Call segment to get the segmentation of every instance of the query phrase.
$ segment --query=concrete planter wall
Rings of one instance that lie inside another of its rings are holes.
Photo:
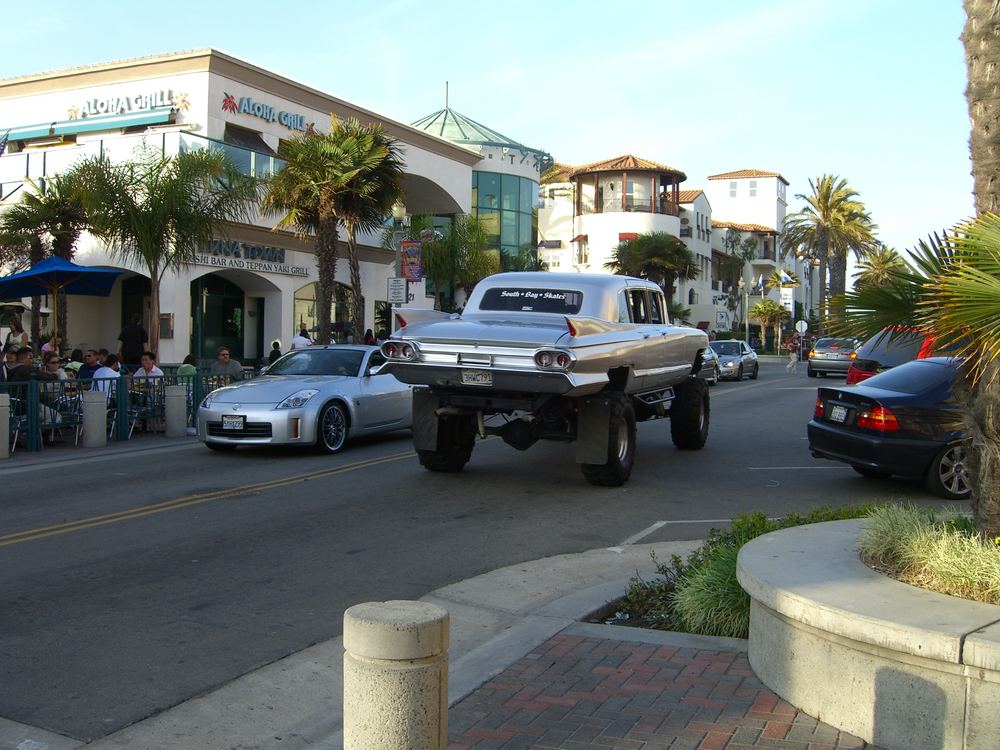
[[[808,525],[767,534],[745,545],[738,556],[738,579],[752,599],[748,657],[760,680],[787,701],[811,715],[887,750],[996,750],[1000,745],[1000,607],[958,599],[903,584],[870,570],[859,559],[857,539],[863,520]]]

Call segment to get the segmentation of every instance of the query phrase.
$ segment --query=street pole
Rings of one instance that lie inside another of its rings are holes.
[[[749,288],[744,284],[745,305],[744,308],[745,338],[745,340],[749,347]]]
[[[404,222],[406,215],[406,210],[405,206],[402,202],[398,202],[393,205],[391,210],[393,219],[393,242],[395,254],[395,268],[394,277],[399,279],[402,275],[402,252],[403,230]],[[390,322],[390,332],[397,330],[397,320],[396,311],[398,308],[398,304],[394,304],[392,308],[392,318]]]

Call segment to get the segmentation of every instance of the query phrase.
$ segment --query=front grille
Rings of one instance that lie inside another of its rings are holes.
[[[249,438],[270,438],[272,435],[272,426],[270,422],[262,423],[257,423],[247,422],[243,430],[227,430],[223,429],[221,421],[207,423],[207,434],[210,436],[236,439]]]

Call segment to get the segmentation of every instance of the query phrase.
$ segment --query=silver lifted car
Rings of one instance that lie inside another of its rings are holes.
[[[387,370],[402,382],[420,387],[413,390],[413,431],[415,447],[423,467],[433,471],[459,472],[470,459],[476,436],[495,434],[522,451],[541,439],[576,441],[576,458],[588,482],[615,487],[628,480],[636,452],[636,422],[670,416],[673,443],[680,449],[699,449],[705,444],[709,425],[709,399],[705,382],[697,376],[708,341],[704,331],[669,323],[661,289],[655,283],[625,276],[521,272],[496,274],[478,283],[461,315],[406,308],[397,311],[398,331],[382,345]]]

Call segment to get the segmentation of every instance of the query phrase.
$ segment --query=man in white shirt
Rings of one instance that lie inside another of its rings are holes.
[[[110,379],[116,379],[120,377],[118,359],[116,355],[112,354],[108,354],[103,365],[93,374],[94,382],[93,390],[109,393],[109,398],[114,392],[115,383]]]
[[[140,362],[141,366],[136,371],[132,373],[132,378],[138,378],[159,377],[164,375],[163,371],[155,365],[155,353],[148,351],[141,353]]]
[[[306,328],[302,327],[297,335],[291,339],[291,343],[292,349],[299,349],[311,346],[313,342],[310,337]]]

